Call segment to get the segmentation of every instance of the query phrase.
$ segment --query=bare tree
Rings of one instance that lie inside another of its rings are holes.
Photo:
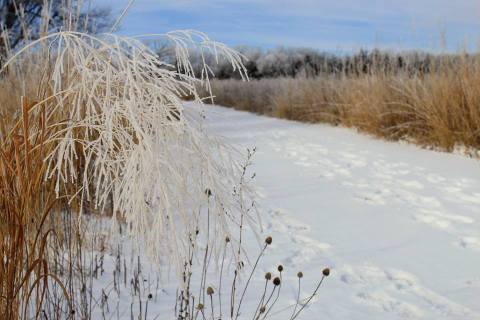
[[[0,0],[0,58],[7,54],[8,49],[14,49],[20,45],[25,40],[38,38],[44,32],[61,29],[82,31],[90,33],[94,33],[103,31],[111,25],[111,12],[109,8],[92,6],[90,1],[73,0],[69,1],[59,0]]]

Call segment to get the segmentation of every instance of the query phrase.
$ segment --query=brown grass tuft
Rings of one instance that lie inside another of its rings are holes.
[[[3,319],[14,319],[27,318],[32,312],[37,318],[40,314],[41,308],[46,298],[49,284],[56,282],[60,287],[68,301],[68,293],[58,277],[51,272],[48,260],[51,241],[61,236],[58,231],[52,227],[51,213],[60,208],[62,201],[54,196],[52,183],[44,180],[45,172],[44,154],[49,151],[45,143],[45,138],[49,132],[45,124],[45,109],[40,106],[30,102],[27,98],[21,96],[20,120],[12,125],[10,117],[1,117],[2,128],[12,127],[9,131],[2,132],[2,139],[0,143],[0,250],[1,257],[0,272],[0,313]],[[36,310],[31,310],[32,305],[36,306]]]
[[[357,128],[373,135],[392,140],[405,139],[424,146],[431,146],[451,152],[457,146],[463,146],[477,150],[480,148],[480,57],[460,54],[449,58],[438,58],[438,65],[428,73],[413,73],[399,70],[395,72],[375,71],[364,74],[340,74],[326,75],[315,78],[285,78],[254,80],[248,83],[236,80],[215,81],[212,85],[215,97],[215,103],[282,118],[306,122],[323,122]]]

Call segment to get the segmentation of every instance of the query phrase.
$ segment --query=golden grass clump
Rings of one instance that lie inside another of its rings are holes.
[[[312,78],[284,78],[253,80],[248,83],[236,80],[217,80],[212,83],[216,103],[223,105],[288,119],[306,122],[324,122],[358,128],[362,131],[381,137],[394,140],[406,139],[424,146],[430,146],[450,151],[457,147],[464,147],[478,150],[480,146],[480,56],[474,55],[460,54],[456,56],[438,57],[434,65],[429,72],[414,72],[399,70],[394,71],[376,70],[359,74],[351,73],[327,74]]]
[[[35,118],[31,117],[31,110],[36,103],[21,98],[20,119],[14,125],[9,135],[4,136],[0,145],[0,245],[2,256],[0,267],[0,310],[3,319],[25,319],[32,315],[38,317],[47,295],[48,284],[54,282],[61,287],[65,299],[68,300],[68,294],[64,285],[57,275],[51,272],[49,260],[51,242],[61,237],[61,229],[53,228],[49,220],[51,212],[61,207],[62,199],[56,198],[53,193],[53,184],[45,179],[46,166],[43,160],[50,147],[45,141],[49,133],[45,120],[46,116],[45,109],[40,107],[39,116]],[[8,117],[1,122],[10,121]]]

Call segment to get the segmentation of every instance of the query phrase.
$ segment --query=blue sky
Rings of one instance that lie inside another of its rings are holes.
[[[160,33],[176,29],[193,29],[205,32],[213,39],[232,45],[247,45],[268,48],[279,46],[306,47],[335,52],[347,52],[361,48],[381,47],[400,50],[417,49],[438,51],[444,48],[442,39],[446,39],[447,49],[453,51],[463,48],[467,45],[470,50],[478,48],[480,41],[480,0],[316,0],[170,0],[136,0],[122,23],[119,34],[134,35],[149,33]],[[121,11],[129,0],[97,0],[97,2],[111,6],[115,13]]]

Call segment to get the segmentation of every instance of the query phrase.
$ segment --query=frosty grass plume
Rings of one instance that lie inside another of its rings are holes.
[[[29,44],[14,55],[4,66],[1,72],[17,72],[28,61],[35,61],[36,73],[47,76],[48,94],[31,108],[33,113],[45,106],[48,128],[54,132],[47,141],[55,146],[53,151],[46,155],[45,162],[48,167],[46,179],[55,179],[57,196],[65,195],[68,185],[78,185],[76,192],[70,199],[79,199],[82,204],[87,201],[103,212],[106,206],[113,204],[113,222],[121,221],[126,222],[128,235],[134,239],[134,244],[145,249],[150,258],[159,263],[168,261],[177,271],[181,270],[189,235],[198,230],[202,233],[212,229],[218,239],[233,238],[229,228],[239,220],[239,203],[245,200],[240,193],[240,199],[232,198],[232,189],[237,182],[239,168],[228,147],[206,134],[201,121],[203,115],[201,110],[185,110],[181,98],[188,96],[201,103],[196,86],[203,85],[210,91],[209,79],[213,74],[205,61],[201,75],[195,75],[189,60],[190,49],[194,48],[202,54],[213,53],[217,59],[226,58],[243,77],[247,77],[241,55],[222,44],[210,40],[205,34],[192,31],[176,31],[160,35],[147,35],[167,39],[175,46],[177,66],[168,65],[137,38],[122,37],[110,34],[96,36],[75,32],[62,32],[51,34]],[[83,165],[79,171],[77,163],[78,158],[83,159]]]

